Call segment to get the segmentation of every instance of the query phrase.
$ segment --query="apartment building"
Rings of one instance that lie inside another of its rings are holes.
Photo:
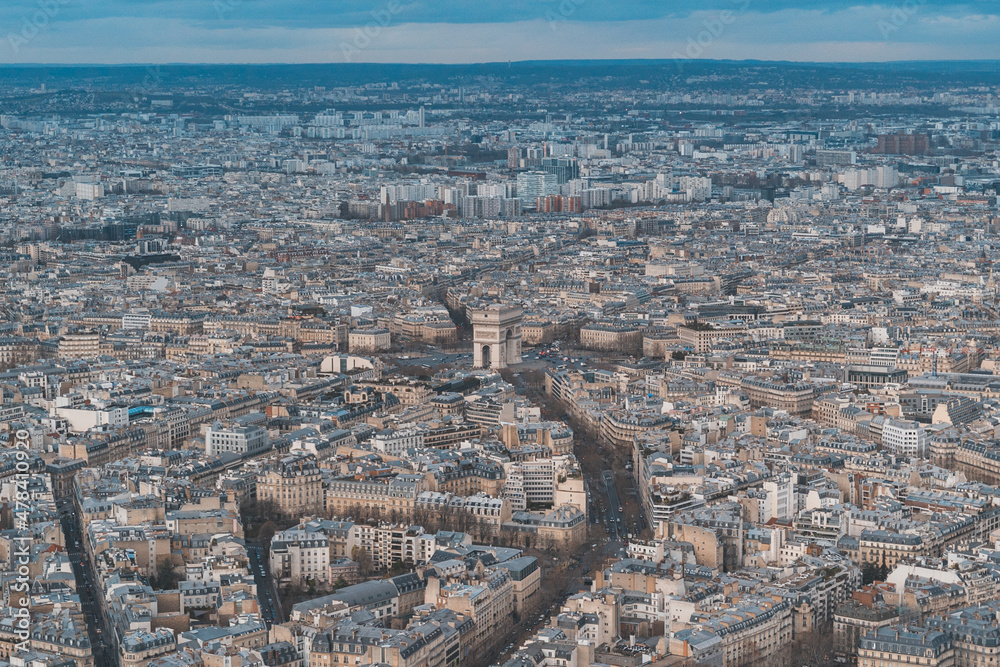
[[[811,383],[803,382],[794,382],[768,378],[748,377],[741,380],[740,387],[748,394],[751,407],[770,407],[786,411],[790,414],[798,416],[808,416],[812,410],[813,403],[818,393],[817,387]]]
[[[504,483],[503,492],[504,497],[510,502],[512,510],[517,511],[524,510],[530,505],[551,505],[554,499],[556,477],[555,462],[551,459],[541,459],[532,461],[510,462],[505,464],[506,479]]]
[[[793,620],[792,607],[789,602],[778,602],[768,599],[746,598],[716,612],[694,613],[689,622],[721,638],[720,655],[723,667],[758,664],[768,664],[769,659],[785,650],[793,635]]]
[[[216,422],[211,426],[206,428],[204,434],[206,454],[210,456],[227,452],[239,454],[245,456],[253,456],[267,451],[270,446],[270,438],[267,430],[257,425],[235,426],[226,427],[220,422]]]
[[[539,590],[541,582],[541,570],[535,557],[523,556],[499,563],[498,567],[507,570],[512,581],[514,591],[515,609],[519,616],[523,616],[524,612],[531,607],[533,601]]]
[[[677,335],[682,345],[698,355],[710,351],[715,343],[745,333],[746,326],[720,328],[704,323],[696,323],[677,327]]]
[[[885,449],[897,455],[918,458],[924,458],[928,456],[929,438],[924,428],[920,423],[913,421],[891,419],[885,421],[882,428],[882,443]]]
[[[594,323],[580,327],[580,346],[586,349],[601,351],[611,351],[625,353],[635,353],[641,349],[642,343],[642,333],[640,328],[630,325],[599,323]]]
[[[929,630],[942,632],[950,639],[954,646],[956,667],[985,667],[1000,664],[1000,603],[992,600],[981,605],[965,608],[943,616],[929,619],[926,624]]]
[[[427,563],[438,548],[434,535],[425,533],[422,527],[405,524],[393,524],[383,523],[377,525],[355,524],[351,527],[344,546],[337,544],[336,548],[350,555],[357,549],[364,549],[371,559],[375,568],[388,569],[398,562],[413,565]]]
[[[313,585],[321,587],[329,583],[330,561],[329,539],[322,532],[311,532],[299,529],[289,529],[275,534],[270,545],[270,570],[275,579],[281,583],[296,586]]]
[[[400,475],[387,482],[383,481],[361,481],[350,479],[329,480],[325,489],[325,509],[332,516],[346,516],[356,507],[370,510],[378,510],[388,517],[394,513],[400,516],[409,516],[413,509],[417,495],[429,486],[424,476],[412,475]]]
[[[612,444],[631,450],[635,438],[647,432],[670,429],[674,421],[669,417],[660,413],[649,411],[639,411],[623,410],[603,414],[600,426],[602,435]]]
[[[886,530],[864,530],[859,537],[859,559],[861,563],[870,563],[886,567],[891,569],[901,562],[914,560],[919,556],[927,553],[928,549],[923,538],[919,535],[898,533]]]
[[[97,332],[81,332],[64,335],[58,344],[58,357],[64,360],[87,359],[94,359],[101,355],[101,335]]]
[[[875,630],[899,623],[899,613],[897,608],[886,605],[881,602],[876,603],[872,600],[868,600],[869,604],[862,603],[866,596],[856,593],[854,597],[838,606],[833,615],[833,626],[835,657],[839,662],[857,666],[858,647],[862,637]]]
[[[954,645],[951,639],[945,633],[935,630],[916,628],[882,627],[865,634],[860,640],[858,652],[858,667],[911,667],[915,664],[927,667],[953,667],[957,666]]]
[[[372,439],[372,447],[377,451],[395,457],[400,456],[409,449],[418,449],[424,446],[424,432],[416,429],[386,429],[376,434]]]
[[[321,473],[314,455],[298,453],[287,456],[265,467],[258,476],[257,487],[257,499],[263,501],[273,501],[281,513],[287,516],[300,516],[304,514],[321,512],[324,507],[324,493]]]
[[[516,606],[513,581],[507,569],[496,569],[485,572],[480,580],[446,582],[434,577],[428,579],[425,594],[425,603],[436,605],[469,617],[473,620],[475,628],[468,646],[470,655],[483,656],[495,640],[495,628],[511,624]]]
[[[367,354],[388,351],[391,347],[391,335],[388,329],[361,329],[350,331],[348,335],[348,345],[350,353],[355,354]]]

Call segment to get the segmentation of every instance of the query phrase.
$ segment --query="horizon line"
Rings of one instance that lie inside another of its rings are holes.
[[[471,66],[545,64],[580,65],[593,63],[614,64],[636,63],[653,64],[665,64],[680,61],[692,63],[740,65],[745,64],[793,65],[806,66],[843,66],[959,64],[1000,64],[1000,59],[993,58],[977,59],[880,60],[872,61],[813,61],[742,59],[676,58],[591,58],[587,59],[538,59],[495,61],[472,61],[460,63],[422,62],[273,62],[262,63],[246,62],[144,62],[44,63],[0,63],[0,69],[36,68],[43,67],[68,68],[89,67],[177,67],[190,66],[213,67],[250,67],[335,66],[356,67],[377,66],[424,67],[466,67]]]

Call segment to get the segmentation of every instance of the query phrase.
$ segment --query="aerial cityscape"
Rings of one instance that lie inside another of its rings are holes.
[[[712,666],[997,667],[1000,663],[1000,274],[1000,61],[792,62],[700,59],[719,35],[661,59],[525,60],[446,64],[361,62],[379,29],[333,47],[346,62],[326,64],[37,64],[4,64],[0,78],[0,667],[623,667]],[[26,52],[55,37],[65,1],[52,0],[51,17],[8,34],[7,45]],[[555,29],[592,9],[582,0],[548,4]],[[254,4],[220,0],[213,9],[225,18]],[[918,23],[903,2],[890,33]],[[382,10],[387,25],[404,7],[391,1]]]

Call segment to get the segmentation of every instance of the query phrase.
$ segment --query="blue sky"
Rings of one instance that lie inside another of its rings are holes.
[[[680,58],[847,61],[1000,59],[1000,1],[942,2],[938,0],[895,0],[879,3],[840,1],[703,0],[697,3],[669,0],[91,0],[0,0],[0,63],[277,63],[348,62],[453,63],[541,59],[635,58]]]

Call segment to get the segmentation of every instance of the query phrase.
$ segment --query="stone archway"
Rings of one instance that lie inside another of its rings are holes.
[[[511,364],[520,363],[521,338],[520,325],[523,311],[518,307],[503,307],[496,303],[485,308],[473,310],[471,316],[473,327],[474,357],[474,368],[501,369]]]
[[[519,350],[517,349],[514,331],[513,329],[507,329],[503,342],[501,346],[503,349],[503,358],[505,365],[518,357]]]

